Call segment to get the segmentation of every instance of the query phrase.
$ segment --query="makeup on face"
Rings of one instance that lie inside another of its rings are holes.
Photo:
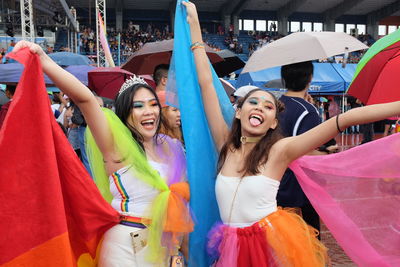
[[[245,101],[251,105],[256,106],[257,106],[261,103],[263,103],[265,108],[275,110],[276,108],[274,103],[270,100],[263,96],[259,96],[261,97],[250,97]]]
[[[263,124],[266,118],[271,118],[276,116],[272,114],[267,116],[267,114],[276,112],[276,106],[274,100],[271,96],[266,94],[262,92],[255,92],[254,94],[248,97],[245,101],[246,106],[245,111],[246,109],[244,116],[247,117],[248,112],[248,121],[251,127],[258,127],[265,124]]]
[[[133,101],[132,106],[132,108],[143,108],[147,103],[150,106],[158,106],[157,100],[154,98],[150,99],[146,99],[138,101]]]
[[[131,106],[132,107],[131,114],[129,118],[130,123],[134,128],[138,130],[145,140],[151,140],[156,132],[158,127],[160,112],[159,105],[156,98],[151,91],[144,88],[142,89],[138,89],[133,99]]]

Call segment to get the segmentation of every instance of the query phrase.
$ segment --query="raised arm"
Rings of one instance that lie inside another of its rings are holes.
[[[30,51],[39,55],[43,71],[56,85],[61,91],[65,93],[78,105],[84,116],[86,121],[89,126],[98,146],[103,154],[105,160],[112,156],[113,150],[113,141],[112,134],[105,117],[96,99],[92,92],[71,74],[63,69],[58,65],[49,57],[45,54],[41,47],[36,44],[24,41],[19,41],[12,51],[15,52],[25,47],[29,47]]]
[[[204,47],[201,47],[203,45],[199,21],[195,5],[190,2],[182,2],[182,4],[186,6],[188,16],[187,19],[190,27],[192,43],[200,45],[201,48],[193,49],[193,51],[198,78],[201,89],[202,97],[207,118],[216,147],[220,151],[225,142],[229,132],[228,127],[223,117],[216,92],[213,83],[212,75],[207,56]]]
[[[286,138],[281,142],[284,143],[285,150],[289,163],[294,160],[304,155],[314,149],[320,146],[339,133],[339,129],[342,131],[352,125],[364,124],[384,119],[395,115],[400,112],[400,101],[390,103],[373,105],[353,109],[340,115],[334,117],[312,129],[298,136]]]

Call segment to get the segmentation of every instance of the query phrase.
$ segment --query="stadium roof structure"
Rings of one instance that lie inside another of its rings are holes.
[[[338,17],[342,15],[365,15],[382,13],[387,16],[394,15],[400,15],[400,1],[396,0],[193,0],[199,11],[210,12],[214,12],[218,11],[224,14],[230,14],[232,13],[239,14],[243,11],[251,10],[264,11],[274,11],[289,16],[295,12],[324,14],[324,16],[334,17]],[[123,9],[138,10],[168,10],[175,6],[176,0],[109,0],[107,3],[107,8],[114,8],[120,5]],[[69,6],[87,8],[94,5],[90,0],[66,0]],[[39,2],[45,2],[46,0],[36,1]]]

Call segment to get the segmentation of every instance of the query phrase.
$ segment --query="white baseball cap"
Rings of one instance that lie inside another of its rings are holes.
[[[239,88],[234,92],[234,96],[238,97],[242,97],[246,96],[249,92],[255,89],[259,89],[258,87],[251,85],[246,85],[244,86],[243,86]]]

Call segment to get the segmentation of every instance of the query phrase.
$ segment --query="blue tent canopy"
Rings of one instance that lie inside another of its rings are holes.
[[[313,94],[314,93],[318,94],[323,93],[336,93],[345,91],[345,82],[344,80],[333,67],[330,63],[314,63],[314,72],[313,79],[310,86],[309,93]]]
[[[344,80],[345,82],[345,88],[346,92],[351,83],[357,66],[357,64],[346,64],[345,68],[342,67],[342,64],[335,64],[337,63],[331,65],[334,67],[334,68]]]
[[[334,65],[339,65],[341,69],[341,65],[337,64],[323,63],[314,63],[314,74],[312,82],[310,88],[309,92],[312,94],[336,94],[345,92],[346,87],[352,78],[352,73],[354,73],[353,66],[351,66],[356,64],[350,64],[346,67],[345,71],[339,71],[337,67],[335,69]],[[265,84],[269,81],[279,79],[281,78],[280,71],[281,67],[275,67],[256,72],[246,73],[240,75],[236,84],[236,88],[245,85],[253,85],[261,88],[265,88]]]
[[[59,65],[61,66],[80,65],[89,65],[93,63],[88,57],[80,54],[68,52],[55,52],[57,53],[53,53],[49,54],[49,57]]]
[[[247,85],[253,85],[262,88],[264,88],[265,83],[269,81],[279,79],[281,78],[280,73],[280,71],[281,67],[272,67],[274,68],[269,68],[261,71],[244,73],[239,75],[236,85],[236,88]]]

